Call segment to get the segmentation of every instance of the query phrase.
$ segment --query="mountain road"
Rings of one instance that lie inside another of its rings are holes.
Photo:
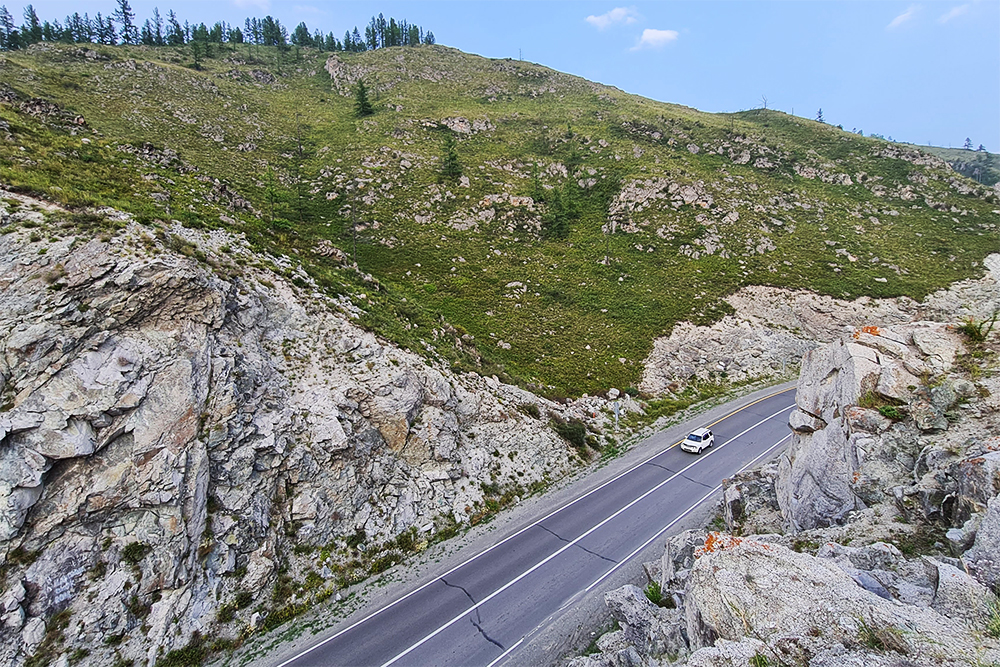
[[[307,642],[273,657],[276,667],[338,666],[361,667],[527,664],[538,660],[530,655],[546,649],[533,640],[585,597],[611,589],[624,565],[635,567],[636,556],[646,552],[673,529],[681,530],[683,520],[718,495],[723,479],[774,456],[789,440],[788,416],[794,405],[794,387],[785,385],[731,404],[684,426],[656,434],[631,450],[643,454],[594,479],[585,476],[556,502],[539,505],[537,515],[492,536],[492,544],[481,540],[433,573],[375,608],[369,607]],[[677,438],[696,426],[709,426],[715,434],[715,446],[698,455],[681,452]]]

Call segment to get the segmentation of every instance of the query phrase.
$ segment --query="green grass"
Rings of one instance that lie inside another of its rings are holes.
[[[869,621],[862,617],[858,617],[858,641],[861,645],[874,651],[883,652],[894,652],[904,655],[910,654],[911,649],[901,630],[893,626],[881,626],[876,620]]]
[[[2,83],[24,98],[42,97],[87,120],[82,129],[56,117],[36,118],[0,104],[14,142],[0,142],[0,182],[15,190],[40,196],[74,210],[63,231],[113,235],[118,226],[89,209],[106,205],[128,211],[153,230],[173,218],[190,227],[241,232],[258,252],[291,257],[328,293],[348,296],[365,311],[359,322],[393,341],[461,369],[495,375],[553,397],[637,385],[652,342],[682,320],[710,324],[731,310],[722,299],[746,284],[806,288],[843,298],[906,295],[917,299],[958,279],[977,275],[984,255],[1000,250],[992,201],[952,190],[950,173],[875,154],[895,146],[769,110],[716,115],[646,100],[529,63],[479,58],[444,47],[404,47],[337,56],[343,70],[363,67],[375,115],[355,118],[352,73],[333,84],[324,67],[328,55],[302,48],[299,59],[266,48],[217,52],[193,71],[190,48],[94,47],[106,60],[86,60],[73,46],[49,45],[45,48],[3,54]],[[459,116],[481,124],[478,132],[455,135],[455,152],[470,187],[439,178],[450,132],[442,121]],[[642,190],[647,182],[699,187],[711,198],[711,206],[671,205],[668,189],[622,206],[622,194]],[[557,189],[569,203],[565,236],[539,231]],[[369,279],[311,251],[324,240],[354,256]],[[850,186],[797,175],[805,167],[852,177]],[[510,197],[545,198],[531,210]],[[745,165],[731,159],[745,149],[752,157]],[[708,255],[704,243],[721,245]]]

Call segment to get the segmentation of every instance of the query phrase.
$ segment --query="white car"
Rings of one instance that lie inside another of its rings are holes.
[[[680,444],[680,448],[684,451],[699,454],[704,450],[714,445],[714,435],[709,428],[699,428],[690,433]]]

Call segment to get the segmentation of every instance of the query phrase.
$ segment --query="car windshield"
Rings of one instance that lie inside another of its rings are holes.
[[[687,437],[687,440],[700,442],[702,438],[698,435],[693,433]]]

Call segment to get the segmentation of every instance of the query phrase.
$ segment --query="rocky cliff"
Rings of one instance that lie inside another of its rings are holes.
[[[714,377],[726,377],[732,380],[777,376],[798,366],[805,352],[836,340],[874,322],[883,327],[922,321],[950,324],[971,317],[977,320],[989,318],[1000,306],[1000,254],[986,256],[982,264],[986,270],[981,278],[957,282],[918,301],[905,297],[880,299],[864,297],[854,300],[839,299],[810,291],[761,286],[744,287],[724,299],[733,312],[710,325],[697,325],[687,322],[676,325],[668,335],[655,340],[652,353],[645,359],[640,389],[653,394],[675,389],[694,377],[704,380]]]
[[[548,414],[559,406],[487,377],[455,374],[381,340],[352,322],[358,307],[319,294],[288,257],[270,258],[293,274],[295,284],[267,268],[237,235],[198,232],[171,225],[144,227],[111,210],[100,215],[119,218],[121,233],[95,238],[60,226],[69,214],[42,202],[5,192],[3,217],[17,216],[21,230],[0,235],[0,552],[4,553],[0,664],[37,664],[87,657],[87,664],[148,664],[174,649],[205,656],[208,636],[225,648],[256,627],[271,625],[421,548],[440,531],[474,519],[488,503],[512,498],[569,471],[573,450],[548,427]]]
[[[926,321],[866,326],[804,355],[791,423],[792,442],[778,461],[727,481],[719,514],[729,533],[690,531],[670,539],[660,562],[645,564],[650,583],[645,593],[634,585],[606,594],[607,605],[621,628],[597,641],[598,654],[572,659],[574,667],[683,664],[702,667],[781,665],[982,665],[1000,662],[1000,603],[996,597],[1000,568],[1000,380],[995,373],[997,354],[990,323],[972,319],[958,326]]]

